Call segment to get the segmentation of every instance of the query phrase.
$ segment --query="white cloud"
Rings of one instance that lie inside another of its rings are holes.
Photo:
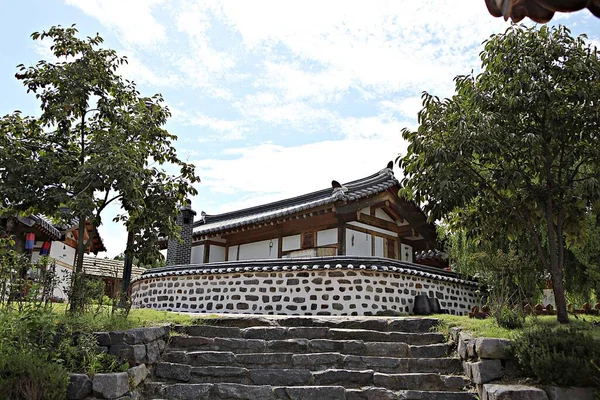
[[[127,63],[120,66],[118,72],[129,79],[134,81],[138,84],[145,84],[156,88],[175,87],[180,86],[181,82],[180,77],[174,73],[161,71],[158,73],[145,64],[134,54],[130,52],[124,52],[120,55],[127,57]]]
[[[297,146],[284,146],[268,143],[250,147],[231,149],[224,151],[225,158],[219,158],[196,161],[197,171],[202,178],[202,184],[200,189],[207,190],[214,195],[221,193],[235,194],[242,199],[234,202],[220,204],[216,210],[203,210],[212,214],[255,205],[329,187],[332,179],[344,182],[354,180],[376,172],[386,166],[387,162],[394,159],[406,146],[397,138],[381,137],[373,139],[360,138],[334,141],[325,141]],[[196,205],[207,202],[201,199],[193,201]]]
[[[380,105],[383,110],[387,112],[394,112],[398,113],[407,118],[416,119],[418,113],[422,108],[422,100],[420,96],[414,96],[410,97],[406,97],[395,101],[385,100],[380,102]]]
[[[126,43],[133,45],[152,46],[162,42],[165,38],[165,28],[156,20],[152,14],[153,9],[164,2],[164,0],[64,0],[68,4],[77,7],[85,13],[96,18],[104,25],[117,31],[119,37],[123,39]]]
[[[241,121],[230,120],[215,118],[197,113],[197,114],[187,117],[185,123],[191,125],[207,128],[218,133],[214,134],[203,134],[198,137],[198,141],[202,142],[210,140],[221,140],[225,141],[230,140],[236,140],[243,139],[250,128],[245,122]]]

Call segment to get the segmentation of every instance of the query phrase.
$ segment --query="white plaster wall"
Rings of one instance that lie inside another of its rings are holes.
[[[225,261],[226,247],[222,246],[215,245],[211,245],[210,247],[209,258],[209,262],[216,262]]]
[[[228,247],[228,259],[229,261],[233,261],[237,260],[237,255],[238,247],[240,246],[234,245],[236,246],[232,246]]]
[[[408,314],[412,313],[414,298],[417,294],[423,293],[439,300],[442,308],[454,315],[464,315],[475,305],[481,305],[476,286],[450,282],[400,273],[342,269],[335,270],[258,272],[173,276],[141,279],[132,283],[132,297],[133,307],[182,312],[211,313],[275,314],[288,315],[372,315],[384,310],[392,310]]]
[[[76,249],[69,246],[62,242],[55,241],[51,243],[50,253],[50,257],[60,261],[72,267],[75,263]]]
[[[239,260],[274,259],[272,258],[277,258],[278,252],[278,239],[274,239],[240,245]]]
[[[401,258],[400,258],[402,261],[413,262],[413,251],[412,246],[404,244],[402,244],[401,247]]]
[[[392,218],[388,215],[382,210],[380,209],[376,209],[375,214],[376,217],[382,219],[392,222],[395,222],[393,218]]]
[[[282,238],[282,251],[287,251],[299,249],[301,248],[301,235],[295,235],[291,236],[287,236]]]
[[[371,248],[371,235],[361,232],[350,229],[346,229],[346,254],[350,256],[371,256],[372,249]]]
[[[51,243],[50,253],[49,256],[54,259],[55,265],[55,271],[56,285],[53,290],[53,297],[67,300],[67,291],[70,285],[70,280],[75,260],[76,250],[62,242],[55,241]],[[36,242],[34,251],[32,253],[31,262],[35,263],[40,259],[39,250],[41,249],[43,242]]]
[[[70,285],[71,281],[72,270],[63,266],[57,264],[55,272],[57,280],[57,284],[53,291],[53,296],[62,299],[67,299],[67,292]]]
[[[354,226],[366,229],[372,230],[372,231],[381,233],[385,234],[389,236],[396,237],[398,236],[397,232],[390,231],[385,229],[383,229],[366,224],[359,222],[351,221],[353,222],[348,222],[347,225],[352,226]]]
[[[202,244],[202,245],[192,246],[191,253],[190,263],[193,264],[203,264],[204,244]]]
[[[317,246],[321,246],[333,244],[337,244],[338,239],[337,238],[337,228],[332,228],[334,229],[330,229],[317,232]]]
[[[384,238],[377,236],[375,236],[375,252],[374,256],[379,257],[384,257]]]

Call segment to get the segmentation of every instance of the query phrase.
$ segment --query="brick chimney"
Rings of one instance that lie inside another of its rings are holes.
[[[191,259],[192,239],[194,217],[197,213],[191,209],[191,201],[187,200],[185,205],[180,207],[176,222],[181,228],[181,242],[174,238],[169,238],[168,245],[166,265],[172,265],[189,264]]]

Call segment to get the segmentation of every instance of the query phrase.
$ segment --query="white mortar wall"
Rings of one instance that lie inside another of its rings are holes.
[[[69,246],[62,242],[55,241],[51,243],[50,253],[50,257],[60,261],[72,267],[75,263],[76,249]]]
[[[57,285],[53,291],[53,296],[57,298],[63,299],[67,300],[67,292],[70,285],[71,280],[72,270],[63,266],[57,265],[55,270],[57,281]]]
[[[203,243],[202,245],[192,246],[190,263],[193,264],[203,264],[204,245]]]
[[[375,236],[375,252],[374,256],[379,257],[384,257],[384,238],[377,236]]]
[[[271,239],[273,240],[268,240],[240,245],[239,260],[274,259],[272,258],[277,258],[278,252],[278,239]]]
[[[334,229],[330,229],[322,231],[318,231],[317,234],[317,246],[321,246],[333,244],[337,244],[338,239],[337,238],[337,228],[332,228]]]
[[[236,245],[234,246],[230,246],[228,249],[228,261],[236,261],[237,259],[238,246]]]
[[[275,314],[288,315],[373,315],[382,310],[392,310],[402,313],[412,314],[414,297],[421,292],[439,300],[442,308],[454,315],[465,315],[475,305],[481,305],[476,286],[399,273],[360,270],[336,269],[337,270],[257,272],[173,276],[141,279],[132,283],[132,297],[133,307],[182,312],[211,313]]]
[[[361,232],[350,229],[346,229],[346,255],[353,256],[371,256],[371,235]]]
[[[348,226],[354,226],[359,227],[364,229],[368,229],[372,231],[381,233],[394,237],[398,237],[398,236],[397,232],[390,231],[385,229],[383,229],[365,224],[364,223],[352,221],[347,223]]]
[[[395,222],[393,218],[392,218],[388,215],[382,210],[380,209],[376,209],[375,214],[376,217],[382,219],[392,222]]]
[[[404,244],[402,244],[401,247],[401,258],[400,258],[402,261],[413,262],[413,251],[412,246]]]
[[[215,245],[211,245],[210,247],[209,258],[209,262],[216,262],[225,261],[226,247]]]
[[[301,247],[301,235],[295,235],[291,236],[287,236],[282,238],[282,251],[287,251],[300,249]]]

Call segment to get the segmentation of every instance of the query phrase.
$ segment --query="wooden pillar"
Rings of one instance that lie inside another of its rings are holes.
[[[279,230],[278,239],[277,258],[281,259],[282,257],[283,238],[281,232]]]
[[[346,255],[346,223],[342,221],[340,221],[338,225],[338,243],[337,254],[340,255]]]
[[[209,263],[210,253],[210,245],[207,241],[204,246],[203,259],[203,263],[205,264]]]

